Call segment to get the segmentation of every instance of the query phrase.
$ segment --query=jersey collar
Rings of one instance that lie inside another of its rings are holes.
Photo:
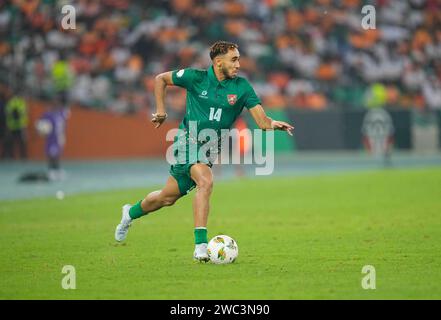
[[[214,72],[214,69],[213,64],[208,70],[208,76],[211,82],[212,82],[217,85],[219,84],[224,87],[229,83],[230,79],[226,79],[222,81],[219,81],[216,76]]]

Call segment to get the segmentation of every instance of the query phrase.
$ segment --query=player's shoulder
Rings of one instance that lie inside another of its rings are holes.
[[[181,77],[185,74],[192,77],[194,81],[195,80],[201,79],[205,77],[206,77],[208,73],[207,70],[189,67],[188,68],[184,68],[177,70],[176,71],[176,75],[177,77]]]
[[[186,67],[188,68],[183,68],[176,70],[176,72],[197,74],[201,74],[205,75],[207,74],[207,70],[196,68],[190,67]]]
[[[207,77],[208,75],[208,70],[203,69],[191,68],[192,72],[193,71],[195,78],[197,77],[200,78]]]

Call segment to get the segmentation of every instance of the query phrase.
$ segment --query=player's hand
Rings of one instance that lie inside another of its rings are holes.
[[[155,123],[155,128],[159,128],[166,119],[167,118],[167,114],[161,114],[155,113],[151,115],[153,117],[151,121],[154,125]]]
[[[277,121],[273,120],[271,123],[271,125],[274,130],[278,130],[285,131],[290,135],[293,136],[293,133],[291,132],[294,128],[295,127],[285,122],[281,121]]]

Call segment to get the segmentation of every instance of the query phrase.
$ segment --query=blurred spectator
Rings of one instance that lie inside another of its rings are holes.
[[[422,88],[425,101],[429,108],[429,109],[436,110],[441,110],[441,81],[439,77],[433,76],[431,76],[423,83]]]
[[[206,0],[164,1],[160,0],[100,1],[71,0],[70,4],[76,7],[76,30],[64,30],[60,28],[62,2],[32,0],[0,2],[0,80],[17,79],[35,97],[50,97],[65,91],[69,98],[85,107],[116,112],[153,111],[152,88],[148,80],[158,73],[180,66],[206,68],[210,62],[206,48],[217,39],[235,41],[240,45],[242,74],[250,79],[262,99],[270,108],[299,107],[309,109],[368,107],[384,103],[408,108],[429,109],[437,108],[440,91],[436,78],[431,77],[441,59],[441,2],[436,0],[419,0],[411,1],[389,0],[366,1],[356,0],[339,1],[319,0],[296,1],[288,0],[271,1],[237,0],[222,1]],[[375,31],[361,29],[361,7],[366,4],[375,5],[377,18]],[[177,115],[183,111],[186,102],[178,95],[171,100],[173,112]],[[376,100],[382,85],[386,102]],[[146,102],[141,106],[133,106],[138,100]]]
[[[28,123],[28,119],[27,106],[25,99],[19,95],[13,95],[8,101],[5,108],[6,122],[6,137],[5,148],[4,152],[5,158],[15,158],[15,152],[17,146],[18,148],[18,154],[21,159],[27,159],[26,131]]]
[[[373,83],[366,92],[365,99],[365,103],[368,108],[376,108],[385,106],[387,102],[387,90],[385,86],[383,84],[379,83]]]
[[[53,64],[52,69],[52,79],[54,87],[54,93],[60,95],[60,94],[65,97],[67,96],[67,91],[71,88],[73,81],[73,76],[69,65],[67,61],[61,58]]]
[[[6,109],[7,98],[9,95],[8,91],[9,89],[5,86],[0,83],[0,146],[1,150],[2,158],[6,157],[6,135],[7,131],[6,124],[6,114],[5,107]]]
[[[403,73],[403,77],[402,82],[405,88],[406,89],[411,92],[418,92],[421,88],[422,83],[425,81],[425,74],[423,70],[420,65],[413,63],[409,63],[406,67]]]

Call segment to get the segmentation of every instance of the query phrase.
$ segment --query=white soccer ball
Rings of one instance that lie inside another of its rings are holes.
[[[65,196],[64,192],[62,190],[58,190],[56,193],[56,198],[59,200],[63,200]]]
[[[38,120],[36,124],[36,128],[39,134],[44,136],[49,134],[52,130],[52,125],[50,121],[43,119],[42,120]]]
[[[211,262],[217,264],[224,264],[231,263],[235,261],[238,255],[238,246],[236,241],[230,237],[226,235],[217,235],[210,240],[208,244],[208,254]]]

